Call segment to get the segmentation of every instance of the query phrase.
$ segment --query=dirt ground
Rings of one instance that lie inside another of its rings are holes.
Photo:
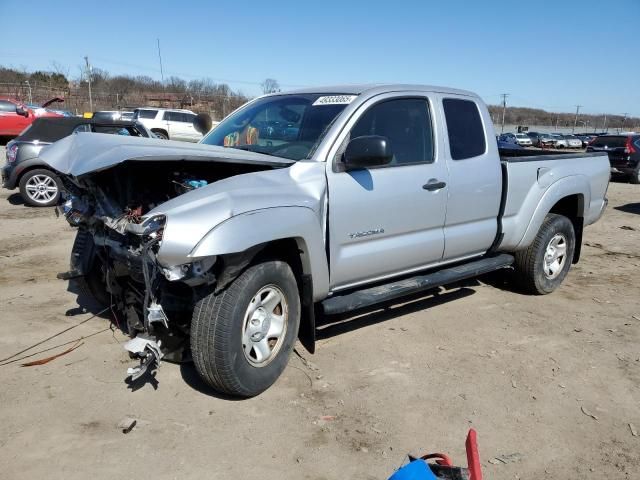
[[[632,435],[631,423],[640,432],[640,186],[612,182],[609,191],[610,206],[601,221],[585,230],[583,257],[557,292],[545,297],[526,296],[511,290],[501,274],[350,318],[331,318],[320,328],[317,352],[313,357],[300,348],[289,365],[281,379],[262,396],[242,402],[219,397],[200,382],[192,365],[162,364],[157,374],[157,389],[148,383],[134,392],[124,381],[126,368],[133,365],[121,345],[126,339],[119,331],[111,332],[107,318],[94,318],[25,353],[33,357],[0,366],[0,479],[67,479],[157,478],[196,479],[387,479],[410,452],[447,451],[458,464],[466,464],[463,441],[470,426],[477,430],[485,479],[640,479],[640,436]],[[74,231],[50,209],[24,207],[18,196],[3,190],[0,195],[0,358],[4,358],[91,317],[78,311],[76,297],[55,274],[66,270]],[[43,366],[23,367],[19,364],[63,351],[84,336],[78,349]],[[125,436],[117,425],[125,417],[137,418],[137,426]]]

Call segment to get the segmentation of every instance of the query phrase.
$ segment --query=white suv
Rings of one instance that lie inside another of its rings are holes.
[[[139,108],[134,110],[133,120],[142,124],[159,138],[184,141],[195,142],[199,141],[203,135],[194,128],[193,121],[196,115],[193,111],[179,109]]]

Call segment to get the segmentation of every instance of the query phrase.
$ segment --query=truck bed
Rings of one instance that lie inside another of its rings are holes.
[[[526,156],[501,156],[503,187],[500,214],[500,230],[499,250],[510,252],[530,244],[543,221],[545,214],[563,197],[575,191],[576,207],[584,220],[584,226],[591,224],[599,218],[606,203],[605,197],[610,173],[608,155],[600,153],[562,153],[530,150]]]

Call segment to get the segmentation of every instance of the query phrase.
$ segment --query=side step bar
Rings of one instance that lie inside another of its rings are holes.
[[[347,312],[405,296],[417,292],[434,288],[466,279],[476,277],[480,275],[511,266],[514,262],[514,256],[507,254],[498,255],[484,258],[452,267],[439,270],[428,274],[420,275],[348,293],[334,295],[321,302],[325,314],[329,315]]]

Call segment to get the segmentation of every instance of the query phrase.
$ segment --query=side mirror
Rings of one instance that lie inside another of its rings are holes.
[[[351,139],[347,146],[343,157],[346,170],[357,169],[385,165],[391,162],[393,155],[389,139],[382,136],[362,136]]]
[[[16,114],[24,117],[28,117],[28,110],[27,110],[22,106],[17,106],[16,109]]]
[[[194,128],[199,132],[205,135],[211,130],[212,126],[212,119],[210,115],[205,113],[201,113],[196,116],[193,121]]]

